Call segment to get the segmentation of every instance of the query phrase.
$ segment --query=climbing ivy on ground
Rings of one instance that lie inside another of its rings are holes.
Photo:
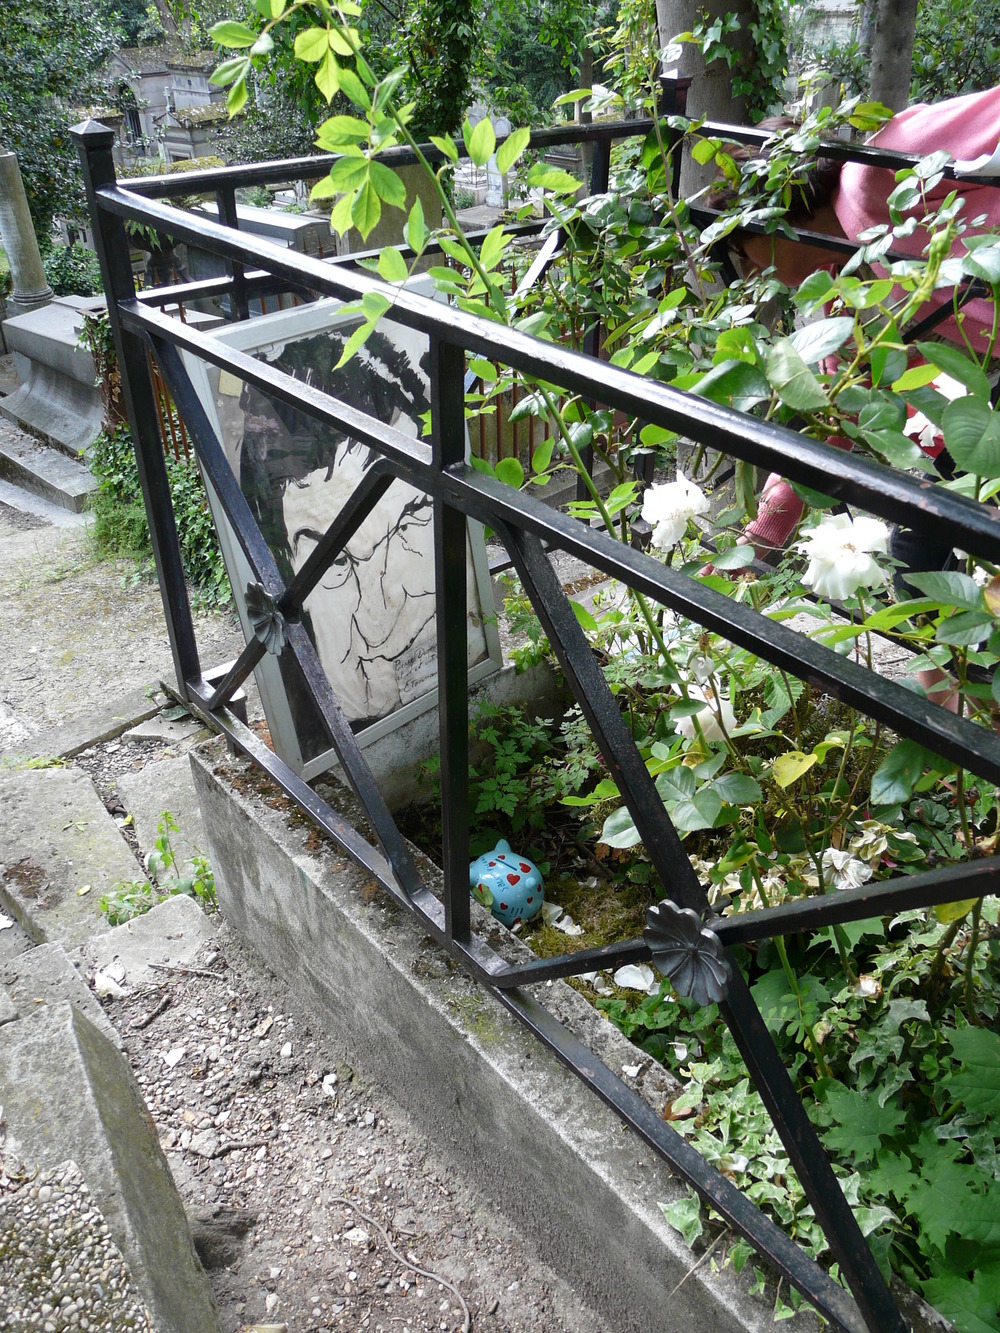
[[[878,921],[851,926],[851,959],[860,974],[854,983],[837,984],[838,956],[830,930],[788,945],[799,995],[794,995],[772,942],[742,957],[763,1015],[808,1104],[849,1200],[884,1272],[895,1270],[965,1331],[996,1333],[1000,1325],[1000,1036],[994,1031],[999,995],[995,925],[986,948],[990,963],[978,973],[980,1027],[944,1006],[945,994],[954,985],[953,936],[947,923],[913,910],[885,924]],[[816,1257],[824,1257],[826,1242],[727,1030],[718,1026],[715,1005],[699,1010],[663,982],[652,996],[599,998],[598,1005],[626,1035],[675,1074],[682,1089],[664,1111],[673,1126]],[[668,1220],[692,1243],[706,1231],[706,1216],[693,1194],[663,1208]],[[806,1029],[816,1033],[816,1054],[807,1053]]]
[[[124,424],[111,433],[103,431],[95,443],[88,461],[99,485],[91,500],[93,542],[100,558],[125,557],[135,562],[137,577],[152,574],[152,549],[131,434]],[[208,506],[204,485],[193,461],[167,457],[166,464],[184,571],[189,581],[195,606],[202,609],[220,608],[231,603],[231,589]]]

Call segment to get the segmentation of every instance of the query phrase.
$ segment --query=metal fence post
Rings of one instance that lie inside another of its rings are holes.
[[[233,279],[233,307],[237,318],[242,321],[248,319],[249,315],[244,266],[237,261],[229,260],[226,265]],[[240,230],[234,186],[226,185],[217,192],[217,203],[220,221],[234,230]]]
[[[189,601],[187,595],[163,449],[159,433],[156,403],[144,344],[140,338],[122,330],[118,305],[135,297],[127,233],[123,220],[102,207],[99,190],[116,183],[112,151],[114,132],[98,122],[89,119],[70,130],[81,156],[85,188],[107,302],[109,320],[121,369],[122,390],[144,496],[154,558],[163,603],[179,692],[187,699],[187,681],[200,679],[201,673]]]
[[[664,117],[685,115],[688,91],[693,81],[692,76],[681,75],[675,70],[660,75],[660,94],[659,115]],[[680,130],[669,126],[670,131],[667,137],[667,149],[670,156],[672,171],[671,187],[674,200],[679,199],[682,156],[681,147],[684,133]]]
[[[469,886],[468,689],[466,519],[462,513],[444,502],[439,493],[435,498],[434,517],[442,819],[442,862],[444,874],[446,930],[451,937],[468,937],[471,921]],[[454,345],[432,335],[430,345],[431,417],[435,469],[439,472],[465,466],[464,353]]]

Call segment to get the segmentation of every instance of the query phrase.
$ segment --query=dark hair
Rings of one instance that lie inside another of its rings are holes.
[[[839,181],[841,162],[827,157],[817,156],[810,164],[803,163],[801,172],[795,177],[792,198],[786,213],[787,221],[794,226],[801,226],[809,222],[816,212],[831,200]],[[762,119],[757,128],[768,132],[771,136],[758,151],[751,145],[740,145],[729,154],[738,166],[756,160],[767,160],[788,131],[798,129],[798,122],[785,114]],[[707,204],[714,209],[724,209],[735,203],[740,195],[736,186],[731,180],[720,179],[707,196]]]

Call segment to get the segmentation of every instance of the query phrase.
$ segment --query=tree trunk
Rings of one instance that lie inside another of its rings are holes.
[[[736,124],[748,124],[746,98],[733,95],[731,70],[725,60],[715,60],[707,68],[700,50],[686,42],[681,48],[681,55],[675,66],[679,73],[693,78],[687,99],[687,116],[693,119],[701,117]],[[745,59],[749,59],[752,47],[749,25],[755,15],[753,0],[708,0],[703,5],[691,0],[656,0],[657,27],[661,46],[665,46],[679,33],[690,30],[703,14],[710,21],[736,11],[741,27],[726,39]],[[681,173],[681,196],[687,198],[712,181],[717,174],[713,165],[699,166],[685,150]]]
[[[895,112],[908,107],[917,6],[917,0],[877,0],[875,7],[875,19],[871,50],[871,71],[870,94],[872,99],[883,103]]]

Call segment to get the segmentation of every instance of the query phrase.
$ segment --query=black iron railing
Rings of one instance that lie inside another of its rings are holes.
[[[234,230],[236,187],[327,173],[328,157],[120,183],[114,178],[111,131],[89,122],[74,131],[83,157],[87,190],[147,508],[179,690],[277,783],[332,839],[590,1087],[838,1328],[857,1333],[902,1333],[905,1327],[729,946],[998,891],[998,857],[723,919],[714,913],[549,561],[546,547],[568,552],[649,597],[992,782],[1000,782],[1000,738],[686,576],[471,469],[465,462],[464,385],[470,353],[659,426],[894,521],[935,531],[965,550],[1000,564],[1000,511],[775,426],[379,281],[364,271],[291,252]],[[663,893],[643,938],[512,966],[472,930],[469,889],[466,523],[469,517],[490,525],[508,552],[647,848]],[[443,832],[443,894],[437,897],[423,882],[299,617],[303,602],[396,477],[433,501]],[[831,1278],[522,987],[630,961],[657,960],[679,946],[689,950],[699,993],[715,998],[825,1233],[849,1292]],[[417,441],[279,370],[161,313],[168,300],[225,297],[242,319],[253,296],[282,291],[352,300],[377,290],[392,300],[392,320],[430,338],[431,443]],[[302,569],[285,580],[260,531],[184,364],[190,353],[326,426],[371,446],[380,454]],[[151,351],[259,589],[258,606],[272,637],[254,636],[223,680],[202,670],[182,573],[146,353]],[[269,647],[295,660],[319,718],[378,839],[373,847],[246,726],[228,703]],[[206,282],[135,294],[125,222],[140,223],[223,257],[229,274]],[[584,138],[594,141],[597,183],[605,182],[612,141],[649,130],[642,121],[538,134],[535,145]],[[218,194],[219,223],[154,200],[195,189]]]

